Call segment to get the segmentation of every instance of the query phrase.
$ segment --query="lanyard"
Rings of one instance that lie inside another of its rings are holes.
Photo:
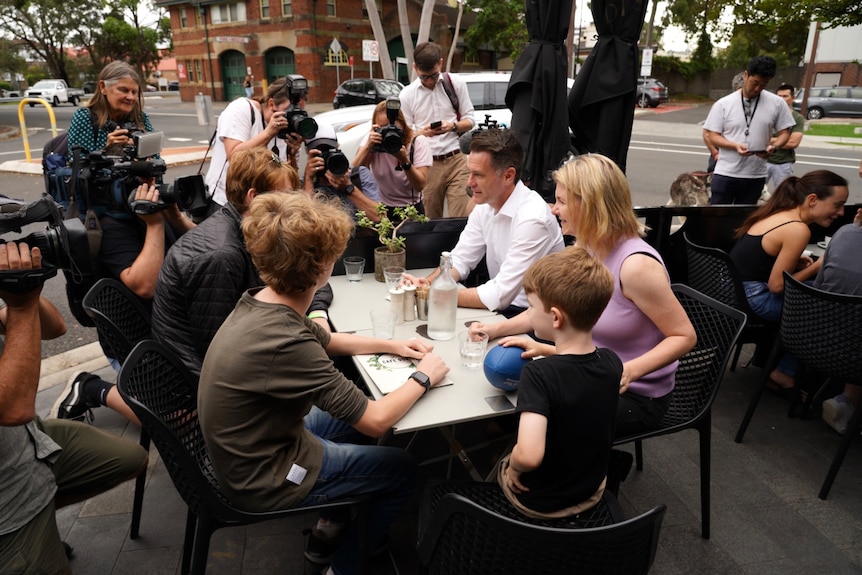
[[[754,117],[759,101],[759,93],[755,100],[753,108],[749,117],[748,110],[745,104],[745,99],[742,93],[742,90],[740,90],[740,94],[745,120],[746,125],[745,136],[749,136],[749,129]],[[749,100],[749,108],[750,106],[750,98]]]

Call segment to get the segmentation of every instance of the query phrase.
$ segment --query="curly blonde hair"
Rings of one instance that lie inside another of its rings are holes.
[[[243,220],[242,227],[247,249],[265,284],[279,294],[297,294],[316,288],[323,274],[328,272],[336,260],[344,251],[353,230],[353,221],[340,205],[327,200],[310,198],[303,194],[266,194],[255,197],[251,204],[248,214]]]
[[[246,203],[247,192],[253,187],[259,194],[272,191],[283,191],[296,190],[300,188],[299,178],[295,169],[288,164],[283,162],[270,150],[263,147],[257,147],[252,149],[235,151],[231,156],[227,171],[225,186],[226,198],[240,213],[244,213],[248,207]],[[286,179],[289,185],[285,190]]]
[[[645,229],[635,216],[631,199],[631,191],[625,176],[617,165],[605,156],[597,154],[588,154],[575,157],[554,172],[554,181],[566,190],[568,205],[580,202],[580,213],[577,225],[577,245],[590,249],[602,258],[622,239],[645,236]]]

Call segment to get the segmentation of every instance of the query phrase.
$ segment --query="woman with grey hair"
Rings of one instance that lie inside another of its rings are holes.
[[[132,141],[128,130],[131,124],[139,131],[153,132],[153,127],[147,115],[143,110],[143,82],[139,73],[135,68],[123,61],[113,61],[106,65],[99,75],[94,94],[84,108],[77,110],[73,115],[68,132],[68,145],[70,150],[75,146],[81,146],[87,153],[105,148],[124,147]]]

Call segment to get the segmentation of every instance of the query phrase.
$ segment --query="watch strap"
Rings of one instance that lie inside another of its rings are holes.
[[[420,371],[414,371],[409,377],[408,379],[412,379],[424,388],[423,395],[428,392],[431,386],[430,378],[424,373]]]

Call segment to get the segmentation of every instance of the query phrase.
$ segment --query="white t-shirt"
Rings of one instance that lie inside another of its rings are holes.
[[[740,143],[748,142],[749,150],[765,150],[773,133],[793,127],[795,122],[785,101],[773,93],[763,90],[758,97],[751,100],[748,116],[744,111],[742,93],[740,89],[716,101],[711,110],[703,126],[705,130],[718,133],[731,142]],[[721,148],[714,173],[729,177],[751,179],[766,177],[766,160],[755,155],[743,156],[731,149]]]
[[[205,178],[205,182],[214,201],[221,205],[226,204],[225,186],[228,164],[223,138],[229,138],[241,141],[246,141],[263,132],[265,127],[260,108],[247,98],[238,98],[227,106],[223,112],[219,115],[216,138],[212,147],[210,165]],[[276,138],[274,141],[278,147],[280,158],[285,159],[286,150],[284,142]]]

